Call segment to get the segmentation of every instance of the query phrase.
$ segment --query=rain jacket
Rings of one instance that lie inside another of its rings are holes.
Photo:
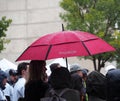
[[[108,71],[107,75],[106,73],[107,83],[107,101],[120,101],[120,69],[116,69]]]

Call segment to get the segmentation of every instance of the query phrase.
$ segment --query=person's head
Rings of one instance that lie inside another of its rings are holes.
[[[76,73],[82,77],[83,77],[82,69],[80,65],[75,63],[76,64],[72,64],[70,67],[70,70],[71,74]]]
[[[82,69],[83,77],[84,80],[88,79],[87,78],[88,69]]]
[[[18,76],[24,77],[25,78],[27,73],[27,71],[26,73],[28,66],[29,68],[29,63],[25,62],[21,62],[23,63],[19,63],[17,68],[17,72]]]
[[[7,72],[8,76],[8,81],[12,81],[10,82],[15,83],[17,80],[17,71],[13,69],[9,69]]]
[[[43,82],[46,78],[46,69],[47,71],[46,66],[46,61],[42,60],[33,60],[30,62],[29,73],[29,80],[27,81],[34,80],[43,80]]]
[[[7,82],[7,75],[4,71],[0,70],[0,87],[3,91],[5,88],[5,86]]]
[[[61,68],[57,68],[51,73],[50,82],[51,86],[55,89],[57,89],[70,88],[71,86],[71,77],[70,73],[67,68],[63,67],[59,67]]]
[[[57,68],[60,68],[60,64],[58,63],[52,63],[50,66],[50,68],[51,72]]]
[[[110,71],[115,69],[117,68],[113,65],[109,65],[105,67],[106,74],[109,70]]]

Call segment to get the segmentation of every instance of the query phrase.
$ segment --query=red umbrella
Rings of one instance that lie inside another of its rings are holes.
[[[16,61],[25,60],[46,60],[55,58],[59,58],[63,57],[63,58],[75,56],[86,56],[93,55],[105,52],[114,51],[115,51],[115,48],[114,48],[109,44],[100,38],[88,32],[76,31],[60,31],[62,32],[57,32],[50,34],[45,35],[41,37],[34,42],[20,55]]]

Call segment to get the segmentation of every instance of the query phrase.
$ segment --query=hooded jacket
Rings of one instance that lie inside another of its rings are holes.
[[[120,69],[113,69],[115,70],[111,69],[113,70],[108,71],[107,75],[106,73],[107,83],[107,101],[120,101]]]

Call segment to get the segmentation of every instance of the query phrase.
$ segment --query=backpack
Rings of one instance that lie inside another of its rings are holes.
[[[65,92],[69,90],[70,89],[66,88],[62,90],[59,94],[53,89],[50,90],[50,92],[51,96],[45,97],[40,99],[40,101],[66,101],[66,99],[61,97]]]

